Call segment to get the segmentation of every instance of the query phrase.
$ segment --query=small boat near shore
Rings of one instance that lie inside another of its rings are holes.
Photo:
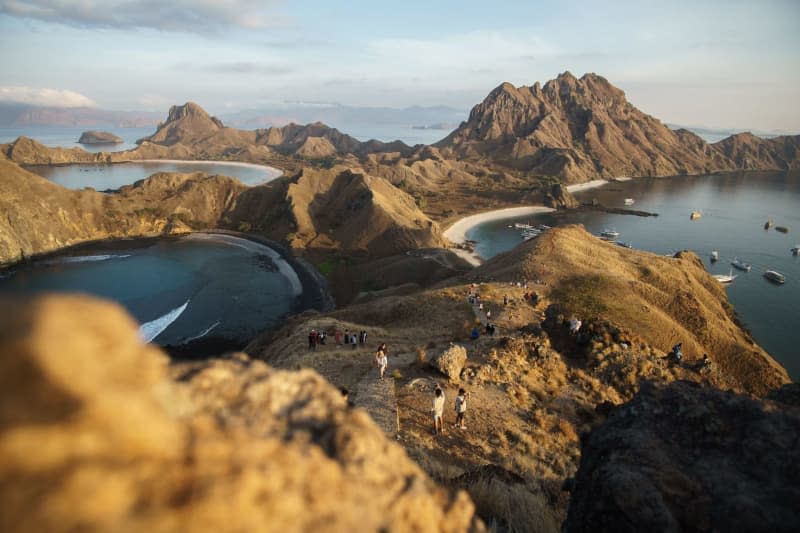
[[[600,236],[609,239],[615,239],[619,237],[620,233],[618,232],[614,229],[606,229],[600,233]]]
[[[525,223],[519,223],[519,222],[514,224],[514,228],[519,229],[528,230],[532,230],[536,229],[533,225]]]
[[[764,225],[764,229],[767,230],[774,226],[774,222],[771,218],[769,219],[768,219]]]
[[[710,257],[711,262],[715,262],[719,260],[719,252],[716,250],[712,250]]]
[[[724,285],[728,285],[732,283],[736,279],[737,275],[733,275],[732,269],[728,275],[720,274],[716,274],[712,276],[720,283]]]
[[[702,213],[699,211],[692,211],[690,214],[690,220],[694,220],[698,219],[702,217]]]
[[[781,284],[781,285],[785,283],[785,276],[777,271],[771,270],[766,270],[763,275],[766,279],[772,282],[777,284]]]
[[[632,243],[628,242],[621,241],[617,241],[615,244],[621,247],[625,248],[632,249]]]
[[[800,255],[800,244],[798,244],[789,250],[791,251],[793,255],[797,256]]]
[[[624,201],[624,205],[629,206],[634,204],[635,202],[635,200],[631,198],[625,198]]]
[[[776,225],[775,230],[782,233],[787,233],[789,232],[789,228],[785,226],[777,226]]]
[[[751,265],[741,260],[737,257],[730,263],[733,267],[743,271],[748,272],[751,270]]]

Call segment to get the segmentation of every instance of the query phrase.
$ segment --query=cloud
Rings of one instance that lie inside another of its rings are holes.
[[[226,74],[251,74],[278,75],[291,73],[295,70],[289,66],[265,64],[254,62],[241,61],[239,62],[226,62],[207,65],[197,68],[197,70],[202,70],[208,72]]]
[[[234,28],[256,30],[275,25],[280,18],[273,9],[279,0],[78,0],[0,0],[0,14],[29,19],[78,27],[87,27],[121,29],[151,29],[166,31],[215,33],[224,28]]]
[[[89,98],[79,93],[67,90],[44,88],[36,88],[20,86],[0,86],[0,101],[7,102],[21,103],[39,106],[74,107],[92,107],[97,106],[95,102]]]

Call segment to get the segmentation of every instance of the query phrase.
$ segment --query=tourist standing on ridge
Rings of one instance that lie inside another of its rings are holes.
[[[380,379],[383,380],[384,378],[385,371],[388,365],[388,360],[385,352],[379,349],[376,355],[376,363],[379,369]]]
[[[445,395],[441,388],[437,384],[434,394],[432,414],[433,414],[434,430],[434,435],[439,435],[444,433],[443,424],[443,416],[445,401]]]
[[[458,395],[455,400],[456,422],[453,427],[459,428],[463,430],[466,429],[465,421],[464,420],[467,407],[467,400],[469,395],[463,388],[459,388]]]

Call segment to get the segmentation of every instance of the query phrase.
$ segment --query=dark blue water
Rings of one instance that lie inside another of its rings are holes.
[[[475,249],[484,259],[508,250],[521,243],[519,231],[506,227],[515,222],[529,220],[550,225],[579,223],[595,234],[613,227],[621,234],[618,240],[632,243],[633,247],[661,254],[684,249],[693,250],[703,259],[710,273],[729,273],[731,260],[736,256],[753,265],[750,273],[733,270],[738,277],[726,292],[744,324],[750,329],[758,343],[787,368],[794,380],[800,379],[800,259],[790,253],[790,248],[800,243],[800,172],[788,173],[741,173],[715,176],[638,179],[621,183],[611,183],[603,187],[575,194],[582,201],[596,199],[605,206],[624,207],[624,198],[636,199],[632,208],[659,213],[660,217],[646,218],[597,212],[576,212],[563,216],[542,215],[486,223],[467,232],[467,238],[479,241]],[[786,283],[779,287],[761,277],[768,268],[785,274]],[[791,230],[788,234],[762,229],[768,217]],[[692,210],[701,210],[702,218],[691,222],[689,215]],[[709,253],[717,249],[721,259],[715,264],[711,263]]]
[[[280,317],[293,310],[298,297],[299,281],[289,266],[270,248],[247,240],[226,236],[194,235],[186,238],[159,240],[145,246],[136,245],[126,248],[123,243],[96,247],[45,259],[35,264],[19,268],[0,280],[0,293],[32,294],[49,291],[86,293],[114,300],[123,305],[144,327],[142,333],[156,334],[152,341],[162,345],[179,345],[200,338],[211,337],[242,345],[264,330],[276,325]]]
[[[20,136],[25,136],[33,139],[47,146],[68,148],[79,147],[89,152],[112,151],[122,151],[136,148],[135,140],[154,134],[155,127],[135,128],[76,127],[45,127],[29,126],[27,127],[0,128],[0,144],[14,141]],[[83,132],[89,130],[98,130],[110,132],[123,139],[124,143],[107,145],[84,145],[77,142]]]
[[[236,178],[246,185],[258,185],[281,175],[281,171],[267,166],[205,161],[176,163],[160,162],[130,162],[107,165],[87,164],[76,164],[55,166],[47,165],[26,166],[27,169],[65,187],[72,189],[82,189],[88,187],[98,190],[114,190],[148,177],[156,172],[177,172],[182,173],[203,172],[209,174],[220,174]]]

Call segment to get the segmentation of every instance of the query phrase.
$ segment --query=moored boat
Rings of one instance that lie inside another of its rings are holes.
[[[600,233],[600,236],[609,239],[616,239],[620,234],[616,230],[612,229],[606,229]]]
[[[785,279],[784,275],[776,271],[772,270],[768,270],[764,272],[763,276],[770,281],[777,284],[785,284]]]
[[[700,211],[692,211],[690,215],[690,220],[694,220],[698,219],[702,217],[702,215]]]
[[[710,260],[713,262],[715,262],[719,260],[719,254],[717,250],[712,250],[711,254],[710,255]]]
[[[774,226],[774,222],[770,217],[764,225],[764,229],[767,230]]]
[[[785,226],[777,226],[776,225],[775,230],[782,233],[787,233],[789,232],[789,228]]]
[[[621,241],[617,241],[616,243],[618,246],[630,249],[632,248],[632,243],[628,242]]]
[[[635,203],[635,200],[631,198],[625,198],[624,200],[624,204],[627,206],[632,205]]]
[[[527,230],[534,229],[536,228],[530,224],[524,223],[519,223],[519,222],[514,224],[514,227],[518,229],[523,229]]]
[[[736,268],[743,271],[749,272],[751,269],[751,265],[741,260],[737,257],[731,262],[731,265]]]
[[[720,283],[724,285],[730,284],[736,279],[737,275],[732,275],[732,269],[728,275],[720,274],[713,275],[714,278]]]
[[[796,256],[800,255],[800,244],[796,245],[792,248],[791,249],[792,254]]]

